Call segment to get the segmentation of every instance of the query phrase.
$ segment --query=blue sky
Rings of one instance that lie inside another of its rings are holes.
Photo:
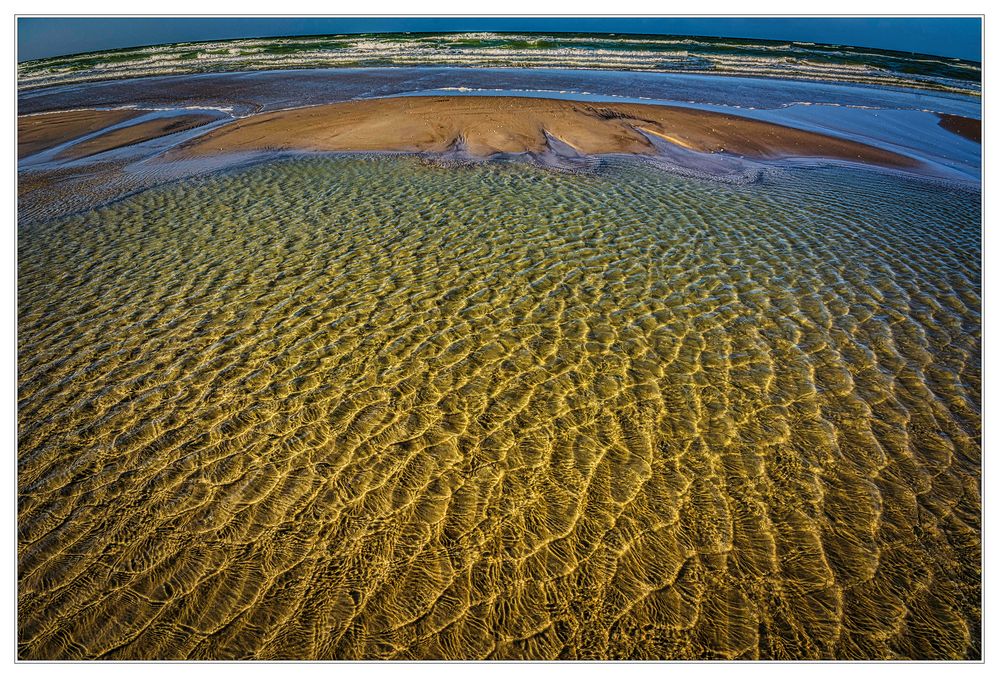
[[[713,36],[791,40],[851,45],[981,60],[981,21],[977,18],[599,18],[592,17],[566,18],[513,17],[435,18],[348,17],[340,18],[70,18],[18,18],[18,61],[115,48],[177,42],[212,40],[229,38],[344,33],[412,31],[542,31],[641,33]]]

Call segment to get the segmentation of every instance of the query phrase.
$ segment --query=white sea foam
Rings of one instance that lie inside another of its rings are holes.
[[[981,84],[939,74],[910,74],[891,70],[885,56],[868,50],[811,48],[804,42],[771,44],[735,41],[703,42],[694,38],[621,36],[614,37],[479,33],[400,37],[358,36],[327,36],[275,39],[252,39],[146,47],[105,55],[82,55],[77,58],[56,58],[17,64],[19,88],[24,89],[97,80],[198,72],[356,66],[372,63],[400,66],[439,66],[590,69],[706,73],[839,81],[869,84],[925,88],[964,93],[978,93]],[[974,64],[915,55],[910,62],[954,67],[954,74],[981,71]],[[267,48],[287,46],[300,49],[275,54]],[[822,60],[832,56],[841,60],[833,63]],[[501,43],[476,46],[475,41]],[[718,50],[744,50],[740,53],[722,52]],[[522,41],[531,47],[513,46]],[[870,63],[856,63],[866,57]],[[335,40],[336,48],[327,48]]]

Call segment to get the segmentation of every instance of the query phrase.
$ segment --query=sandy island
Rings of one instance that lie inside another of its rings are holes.
[[[690,150],[711,153],[723,152],[753,158],[819,157],[855,161],[889,167],[917,167],[920,162],[903,155],[858,142],[721,113],[678,107],[640,104],[598,103],[535,98],[472,96],[447,97],[433,96],[360,100],[259,114],[237,120],[186,143],[167,156],[186,157],[218,153],[272,150],[445,152],[459,149],[473,156],[486,157],[496,154],[544,153],[558,146],[558,152],[591,155],[618,153],[657,155],[654,136]]]

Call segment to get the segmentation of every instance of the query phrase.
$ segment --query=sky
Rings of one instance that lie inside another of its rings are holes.
[[[292,18],[288,17],[220,18],[191,17],[89,18],[18,17],[18,61],[110,49],[179,42],[215,40],[233,38],[374,32],[518,31],[640,33],[751,38],[800,41],[872,47],[981,61],[981,23],[979,18],[687,18],[612,18],[472,17],[466,18],[392,17]]]

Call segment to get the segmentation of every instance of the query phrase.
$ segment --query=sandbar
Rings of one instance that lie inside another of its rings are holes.
[[[981,144],[981,120],[950,114],[938,114],[940,126],[945,129],[962,137]]]
[[[726,153],[756,159],[815,157],[846,160],[889,167],[912,168],[920,164],[917,160],[894,152],[858,142],[733,115],[682,107],[626,103],[599,103],[537,98],[489,96],[415,96],[350,101],[251,115],[202,135],[180,146],[167,155],[188,157],[219,153],[275,150],[445,152],[458,148],[473,156],[487,157],[497,154],[541,153],[553,150],[552,141],[583,155],[617,154],[656,155],[658,150],[650,138],[657,137],[684,148],[705,153]]]
[[[77,159],[87,157],[110,150],[123,147],[201,126],[217,120],[216,116],[204,114],[183,114],[174,116],[159,118],[115,129],[72,145],[58,155],[56,159]]]
[[[17,125],[18,159],[52,148],[69,141],[144,114],[146,111],[130,109],[120,110],[74,110],[30,115],[18,117]]]

